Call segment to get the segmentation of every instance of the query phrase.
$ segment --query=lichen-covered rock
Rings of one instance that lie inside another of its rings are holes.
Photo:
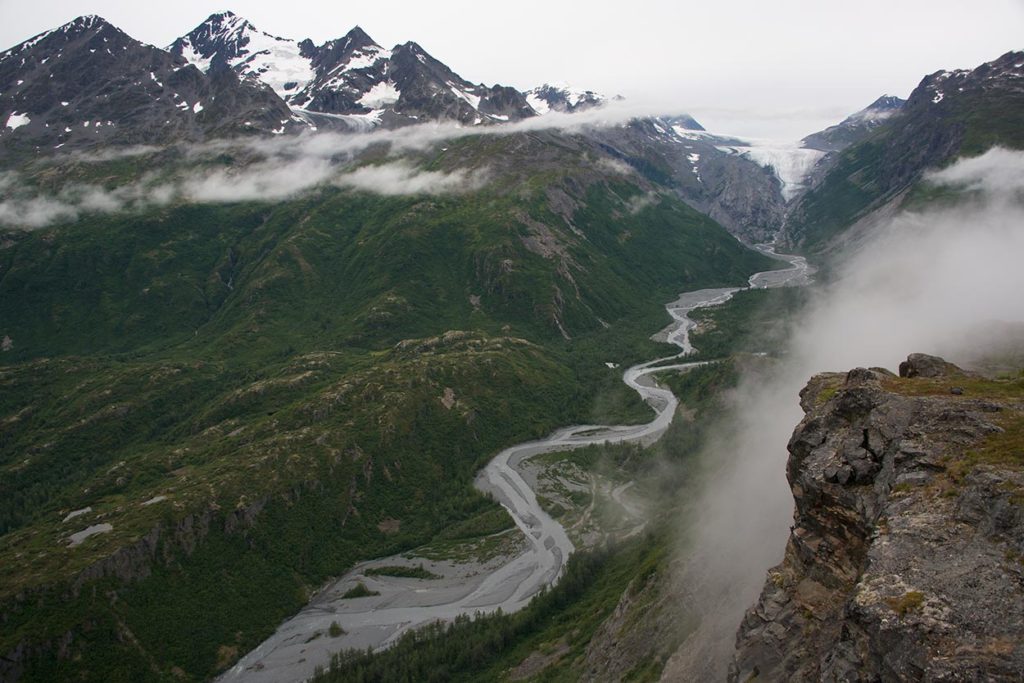
[[[787,473],[796,501],[795,521],[782,563],[771,570],[758,603],[747,612],[739,631],[729,680],[844,681],[1024,681],[1024,448],[1024,380],[990,381],[962,371],[942,359],[914,353],[900,368],[902,378],[880,369],[856,369],[847,373],[815,376],[800,395],[806,416],[792,435]]]

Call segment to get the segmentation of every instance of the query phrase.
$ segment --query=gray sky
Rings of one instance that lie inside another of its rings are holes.
[[[1014,49],[1024,49],[1024,0],[797,0],[605,1],[570,3],[553,0],[518,0],[512,3],[483,3],[476,0],[361,2],[230,0],[181,0],[148,4],[133,0],[49,0],[36,4],[18,0],[0,0],[0,50],[84,14],[99,14],[138,39],[162,46],[192,29],[212,12],[230,9],[268,33],[293,38],[311,37],[316,43],[343,35],[357,23],[386,48],[412,39],[468,80],[527,88],[548,81],[562,81],[608,94],[620,94],[641,105],[655,103],[692,112],[709,130],[758,137],[797,138],[835,122],[885,93],[906,97],[924,75],[945,68],[970,68]]]

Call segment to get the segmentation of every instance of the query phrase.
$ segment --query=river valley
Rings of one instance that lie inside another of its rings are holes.
[[[562,428],[543,439],[519,444],[499,452],[477,476],[475,486],[494,497],[510,514],[517,528],[488,539],[493,550],[467,558],[445,558],[413,552],[361,563],[316,594],[307,607],[280,625],[275,633],[226,672],[219,680],[254,683],[307,680],[318,667],[327,667],[333,653],[346,649],[385,648],[408,630],[438,620],[448,621],[462,615],[517,611],[542,589],[557,582],[574,547],[563,525],[544,511],[524,474],[524,463],[536,455],[597,444],[635,442],[647,445],[657,440],[671,424],[679,402],[674,394],[653,382],[654,373],[695,367],[705,362],[685,362],[684,358],[694,351],[689,335],[695,324],[687,315],[694,309],[722,304],[743,288],[702,289],[684,294],[666,307],[674,322],[655,337],[680,348],[678,353],[629,367],[622,378],[655,412],[654,420],[642,425],[581,425]],[[767,244],[758,247],[759,251],[789,263],[789,268],[758,273],[749,278],[748,288],[797,286],[809,283],[810,269],[802,257],[778,254]],[[418,578],[382,575],[368,570],[394,566],[424,569],[434,578]],[[361,585],[371,594],[354,598],[350,592]],[[617,501],[629,487],[628,483],[616,488]]]

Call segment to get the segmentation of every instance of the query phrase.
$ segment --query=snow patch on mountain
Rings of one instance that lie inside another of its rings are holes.
[[[469,104],[473,109],[479,111],[481,97],[476,95],[470,94],[458,88],[453,84],[449,83],[449,87],[452,93]]]
[[[182,56],[186,61],[195,66],[205,73],[209,71],[212,59],[205,58],[193,48],[191,40],[185,37],[182,41]],[[156,82],[156,77],[150,72],[152,79]]]
[[[180,53],[183,58],[204,72],[208,72],[215,57],[223,50],[225,62],[246,78],[255,78],[269,86],[283,99],[299,91],[316,76],[310,59],[301,54],[302,50],[298,41],[277,37],[261,31],[244,19],[230,13],[213,16],[191,33],[168,47],[168,51]],[[194,40],[200,40],[200,45],[207,44],[217,46],[212,52],[209,47],[197,47]]]
[[[673,125],[672,129],[679,137],[690,140],[697,140],[715,138],[716,135],[707,131],[691,129],[678,125]]]
[[[242,64],[242,71],[246,74],[255,76],[268,85],[283,98],[300,90],[314,77],[315,73],[310,60],[301,55],[301,49],[296,41],[275,37],[259,31],[252,30],[245,33],[248,40],[243,54],[231,62],[232,66]]]
[[[565,83],[549,83],[525,92],[527,102],[537,114],[542,115],[555,111],[566,113],[587,108],[603,105],[606,101],[606,97],[593,91],[577,89]]]
[[[550,84],[551,87],[557,90],[564,96],[567,103],[572,107],[576,107],[581,103],[587,101],[602,101],[606,98],[604,96],[589,90],[582,90],[574,88],[567,83],[560,83]]]
[[[530,105],[537,114],[542,115],[549,113],[551,109],[547,101],[540,97],[534,92],[530,91],[526,96],[527,103]]]
[[[401,95],[401,93],[393,82],[389,81],[385,81],[376,84],[367,91],[357,102],[362,105],[371,109],[378,109],[398,101]]]
[[[380,126],[385,109],[375,109],[363,114],[338,114],[319,112],[295,108],[294,111],[315,131],[315,117],[324,117],[344,122],[349,130],[356,132],[369,132]]]
[[[30,123],[30,117],[26,114],[20,114],[16,112],[12,112],[9,116],[6,122],[6,128],[13,130]]]
[[[342,70],[347,71],[370,68],[380,60],[386,60],[391,58],[392,52],[377,45],[373,45],[354,52],[348,61],[343,65]]]
[[[687,155],[687,159],[690,163],[692,167],[692,171],[696,178],[698,182],[702,182],[698,165],[701,157],[700,153],[691,153]]]

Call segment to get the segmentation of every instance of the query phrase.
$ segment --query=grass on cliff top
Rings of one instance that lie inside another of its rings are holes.
[[[919,610],[924,603],[924,594],[918,591],[910,591],[898,598],[890,598],[885,601],[891,608],[901,616],[903,616],[909,612]]]
[[[938,378],[891,378],[882,383],[885,389],[902,395],[919,397],[938,396],[957,401],[967,401],[981,399],[999,404],[1001,409],[989,419],[1003,430],[990,435],[983,443],[955,458],[950,459],[950,473],[954,480],[958,481],[980,464],[1017,469],[1024,468],[1024,402],[1024,371],[1020,371],[1015,377],[989,378],[964,374],[959,374]],[[960,394],[950,393],[954,388],[961,390]]]
[[[1024,370],[1013,377],[989,378],[961,373],[957,373],[937,378],[904,378],[894,377],[882,382],[884,390],[906,396],[945,396],[955,399],[1024,400]],[[951,390],[955,388],[962,390],[962,394],[953,394]]]
[[[1024,413],[1018,409],[1009,409],[997,418],[996,422],[1003,428],[1002,432],[990,436],[980,448],[967,454],[967,460],[978,464],[986,464],[1017,469],[1024,468]]]

